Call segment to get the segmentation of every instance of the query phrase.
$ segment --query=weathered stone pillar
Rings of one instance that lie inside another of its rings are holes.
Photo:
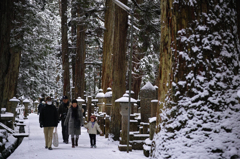
[[[106,94],[105,92],[105,97],[106,101],[105,106],[106,114],[111,116],[112,114],[112,92],[110,87],[108,87],[107,90]]]
[[[157,112],[158,100],[151,100],[151,117],[156,117],[157,115],[156,116]]]
[[[140,91],[140,98],[141,114],[141,121],[145,123],[148,123],[148,118],[152,117],[151,116],[151,100],[155,99],[156,95],[156,90],[154,86],[149,82],[147,82],[146,85],[143,86]]]
[[[103,133],[101,134],[100,135],[100,136],[104,136],[105,132],[105,128],[104,127],[105,123],[104,118],[104,114],[100,114],[98,117],[98,123],[100,127],[100,129],[101,129]]]
[[[27,118],[28,114],[28,106],[30,102],[28,99],[24,99],[26,100],[23,100],[23,102],[25,109],[24,115],[24,119],[29,119]]]
[[[115,100],[115,102],[119,102],[120,104],[120,113],[122,116],[122,121],[121,138],[120,145],[118,147],[120,151],[127,151],[127,137],[129,132],[128,131],[128,115],[130,116],[128,109],[129,111],[129,96],[128,94],[124,94],[123,97],[119,98],[120,99]],[[134,100],[136,99],[130,98],[130,106],[131,104],[131,103],[135,103],[138,101]],[[129,145],[129,151],[132,151],[132,147],[133,146]]]
[[[105,118],[105,138],[108,138],[109,136],[109,128],[110,124],[109,115],[106,115]]]
[[[99,108],[99,112],[105,112],[105,103],[104,102],[105,94],[104,94],[102,89],[99,89],[99,93],[96,95],[96,99],[98,99],[98,101],[97,105]]]
[[[150,140],[153,140],[154,132],[155,134],[156,124],[156,117],[151,117],[153,118],[149,118],[149,127],[150,133],[149,131],[150,137],[149,136]]]
[[[90,121],[90,116],[92,115],[91,112],[92,114],[92,109],[91,102],[92,98],[93,97],[89,96],[87,98],[87,121]]]

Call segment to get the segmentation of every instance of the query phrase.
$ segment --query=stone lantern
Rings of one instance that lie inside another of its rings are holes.
[[[35,112],[38,112],[38,105],[39,103],[37,99],[34,103],[35,107]]]
[[[79,97],[76,99],[79,107],[82,108],[82,104],[86,101],[80,97]]]
[[[110,87],[109,88],[108,86],[107,91],[105,94],[106,103],[105,106],[106,114],[111,116],[112,110],[112,91]]]
[[[105,112],[105,103],[104,102],[105,94],[104,94],[102,89],[99,89],[99,93],[97,93],[96,98],[97,100],[98,98],[98,102],[97,105],[99,108],[99,112]]]
[[[120,113],[122,116],[122,120],[121,127],[122,125],[121,132],[121,138],[120,145],[118,147],[120,151],[127,151],[127,147],[129,143],[129,122],[130,118],[129,107],[129,96],[128,94],[124,94],[123,97],[122,97],[114,101],[120,103]],[[138,101],[130,97],[130,104],[135,103]],[[130,145],[129,144],[129,148],[130,152],[132,150],[132,146]]]
[[[21,101],[19,100],[15,97],[13,97],[13,98],[9,100],[12,104],[11,105],[11,111],[13,114],[14,115],[13,122],[15,121],[16,114],[16,110],[17,104]]]
[[[25,108],[24,119],[29,119],[27,118],[28,114],[28,106],[30,102],[28,99],[24,99],[26,100],[23,100],[23,103]]]
[[[92,99],[93,106],[94,108],[93,107],[94,111],[95,112],[99,112],[97,111],[98,109],[97,105],[98,99]]]

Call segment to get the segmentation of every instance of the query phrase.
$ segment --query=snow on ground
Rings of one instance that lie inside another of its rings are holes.
[[[25,122],[27,125],[25,129],[27,133],[28,130],[30,134],[28,138],[24,138],[21,144],[8,159],[43,159],[41,158],[50,159],[64,159],[68,158],[97,159],[147,159],[144,155],[142,150],[134,150],[128,153],[126,152],[122,152],[118,150],[118,146],[119,142],[110,140],[102,136],[97,135],[96,144],[98,148],[90,148],[90,143],[88,134],[85,128],[82,126],[82,134],[79,138],[79,146],[74,148],[71,147],[71,142],[68,144],[63,143],[61,132],[61,122],[58,126],[58,130],[59,146],[57,147],[52,146],[54,150],[45,149],[45,143],[44,139],[43,128],[40,128],[38,120],[39,115],[35,114],[30,114]],[[70,137],[69,140],[70,142]]]

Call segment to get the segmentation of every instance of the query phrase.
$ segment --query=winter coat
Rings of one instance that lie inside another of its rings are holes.
[[[38,113],[39,115],[41,111],[44,106],[44,104],[40,103],[38,106]]]
[[[72,114],[73,114],[71,107],[68,109],[68,112],[65,120],[64,123],[65,127],[68,123],[68,131],[69,135],[81,135],[81,124],[83,119],[82,109],[79,107],[78,108],[78,116],[80,120],[79,127],[80,125],[80,128],[79,129],[75,128],[74,127],[74,118],[72,118]]]
[[[97,129],[102,135],[102,131],[99,126],[97,122],[95,120],[95,123],[92,129],[92,123],[90,120],[84,127],[88,129],[88,133],[91,134],[97,134]]]
[[[69,102],[65,104],[65,103],[62,102],[59,107],[58,112],[60,118],[62,122],[64,122],[68,112],[69,106],[70,108]]]
[[[40,126],[47,127],[57,127],[58,123],[58,113],[56,108],[53,104],[51,105],[45,105],[41,110],[39,118]]]

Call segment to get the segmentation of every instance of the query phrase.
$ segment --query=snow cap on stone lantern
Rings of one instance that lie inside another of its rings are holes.
[[[97,100],[99,98],[104,98],[105,96],[105,94],[104,94],[102,89],[99,89],[99,94],[98,92],[96,96]]]
[[[115,102],[124,103],[128,103],[129,101],[129,95],[128,94],[124,94],[123,97],[119,98],[120,99],[115,100]],[[136,103],[138,101],[133,98],[130,98],[130,102],[132,103]]]
[[[20,100],[15,97],[14,97],[8,101],[12,102],[20,102]]]
[[[85,102],[85,100],[80,97],[79,96],[76,100],[78,101],[76,102]]]

